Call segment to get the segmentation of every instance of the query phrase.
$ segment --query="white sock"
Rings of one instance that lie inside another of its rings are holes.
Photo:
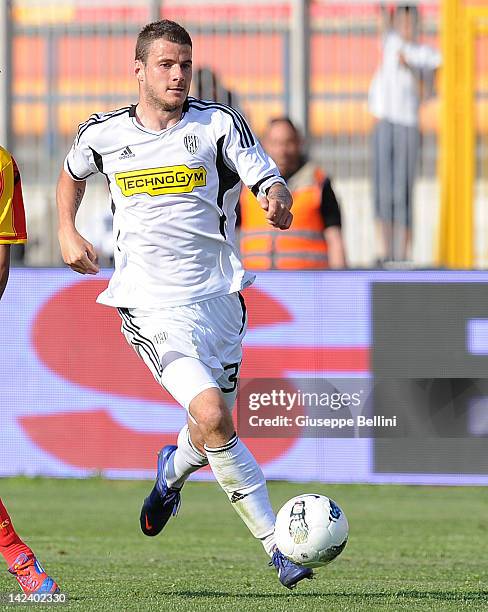
[[[181,488],[189,476],[203,466],[208,465],[208,461],[206,456],[199,452],[197,448],[191,442],[188,425],[185,425],[180,431],[177,442],[177,449],[170,457],[167,463],[166,472],[166,480],[169,487],[176,488]]]
[[[205,447],[209,463],[216,479],[229,498],[233,506],[253,535],[261,541],[267,553],[271,556],[275,544],[273,535],[275,518],[269,499],[265,479],[262,471],[251,453],[235,433],[226,445],[216,448]]]
[[[274,530],[273,528],[273,532],[266,536],[262,538],[260,538],[262,544],[267,554],[272,558],[273,554],[277,547],[274,535]]]

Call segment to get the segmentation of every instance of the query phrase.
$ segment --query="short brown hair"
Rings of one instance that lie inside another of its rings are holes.
[[[301,134],[299,130],[293,122],[290,117],[286,116],[280,116],[272,118],[268,121],[267,129],[271,128],[274,125],[280,123],[284,123],[290,127],[294,133],[295,137],[300,140]]]
[[[153,41],[162,38],[175,43],[192,46],[192,41],[190,36],[186,30],[176,22],[168,20],[162,20],[147,24],[140,32],[137,39],[135,51],[135,59],[140,61],[146,64],[150,46]]]

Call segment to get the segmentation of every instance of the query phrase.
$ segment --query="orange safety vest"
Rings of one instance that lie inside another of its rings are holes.
[[[240,248],[244,267],[251,269],[323,269],[328,267],[327,244],[324,235],[325,226],[320,209],[323,184],[326,176],[315,164],[307,161],[288,181],[288,186],[293,195],[293,220],[291,228],[285,231],[272,228],[266,221],[265,212],[260,206],[255,197],[246,187],[242,190],[240,203],[241,207]]]

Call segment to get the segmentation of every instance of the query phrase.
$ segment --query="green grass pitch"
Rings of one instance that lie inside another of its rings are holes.
[[[346,511],[350,525],[349,542],[341,556],[328,567],[317,570],[315,580],[302,582],[294,592],[280,586],[275,571],[269,567],[262,546],[251,537],[216,483],[188,483],[183,491],[181,511],[160,536],[151,539],[141,535],[138,520],[141,502],[151,486],[149,482],[90,480],[0,479],[0,493],[19,531],[69,597],[68,605],[40,606],[44,609],[91,610],[204,611],[333,611],[437,611],[488,610],[488,533],[487,490],[482,488],[438,488],[399,486],[331,485],[290,483],[270,483],[270,493],[275,510],[291,497],[306,491],[328,494]],[[0,574],[0,594],[18,590],[15,580],[4,570]],[[14,609],[11,604],[1,609]]]

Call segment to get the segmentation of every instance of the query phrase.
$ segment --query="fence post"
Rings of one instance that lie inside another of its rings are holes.
[[[291,118],[302,130],[305,138],[308,136],[309,118],[310,83],[310,20],[309,16],[310,4],[309,0],[292,0],[292,7],[290,29],[290,74],[291,80],[289,105]]]
[[[460,0],[443,0],[441,7],[442,11],[441,40],[442,44],[443,64],[441,75],[441,114],[439,138],[439,172],[441,189],[438,264],[450,268],[472,268],[474,263],[473,196],[475,153],[475,129],[473,112],[474,94],[473,74],[474,68],[473,52],[474,39],[467,8]]]
[[[0,144],[11,151],[12,145],[12,58],[12,48],[13,38],[12,33],[13,25],[11,0],[0,0],[0,69],[2,73],[0,75],[0,108],[2,108],[2,112],[0,112]]]
[[[149,0],[149,16],[150,22],[159,21],[161,18],[161,4],[162,4],[161,0]]]

